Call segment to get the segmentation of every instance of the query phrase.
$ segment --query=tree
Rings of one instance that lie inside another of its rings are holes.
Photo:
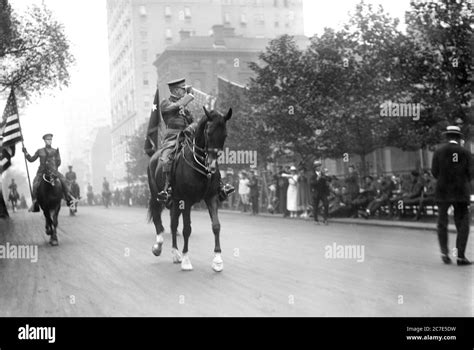
[[[149,158],[144,151],[144,144],[145,140],[144,135],[146,135],[147,129],[147,123],[143,123],[133,135],[127,138],[127,149],[128,161],[126,165],[130,176],[132,180],[138,180],[143,177],[147,176],[147,169]]]
[[[401,77],[396,71],[403,56],[405,39],[397,29],[398,20],[390,17],[380,6],[376,9],[362,2],[356,6],[356,11],[343,29],[337,32],[328,28],[321,37],[315,36],[303,57],[305,82],[303,83],[305,94],[313,98],[306,99],[304,109],[314,118],[309,118],[308,122],[311,126],[321,156],[347,159],[347,155],[356,154],[361,157],[361,173],[367,172],[365,159],[366,155],[389,144],[396,144],[397,140],[392,137],[392,131],[408,120],[382,118],[381,105],[386,101],[405,97],[399,88]]]
[[[28,98],[33,95],[40,95],[45,89],[65,86],[69,84],[70,77],[68,69],[74,62],[74,58],[70,51],[70,46],[65,34],[63,25],[54,18],[52,13],[44,4],[40,6],[34,5],[24,14],[19,16],[12,11],[7,0],[0,0],[0,18],[2,19],[0,27],[0,85],[4,90],[14,87],[17,97]]]
[[[425,106],[421,121],[413,128],[409,130],[405,128],[399,131],[407,138],[417,137],[420,141],[421,147],[432,146],[439,143],[441,133],[447,125],[456,123],[459,118],[462,122],[464,134],[469,136],[469,124],[473,122],[470,104],[472,97],[474,41],[473,6],[471,1],[463,0],[457,1],[444,0],[440,1],[411,1],[411,10],[407,14],[407,33],[412,45],[409,62],[406,71],[407,88],[411,94]]]
[[[232,150],[257,151],[258,166],[263,166],[268,160],[269,154],[269,144],[264,134],[264,124],[252,107],[249,100],[249,92],[247,88],[241,87],[231,83],[220,80],[219,85],[219,91],[216,108],[223,114],[227,113],[228,109],[232,107],[232,117],[227,124],[227,137],[225,146]]]
[[[303,53],[298,47],[294,38],[288,35],[284,35],[271,41],[265,52],[259,55],[260,64],[253,62],[249,66],[257,75],[251,79],[249,93],[253,113],[263,122],[264,131],[260,133],[272,148],[271,152],[277,149],[288,150],[294,153],[303,160],[311,156],[312,151],[315,147],[314,133],[308,119],[312,119],[304,108],[304,100],[312,97],[301,94],[304,81]]]

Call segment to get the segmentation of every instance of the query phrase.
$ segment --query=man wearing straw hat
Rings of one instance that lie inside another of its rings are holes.
[[[446,265],[451,263],[448,251],[448,210],[451,205],[454,207],[454,219],[457,231],[456,247],[457,253],[457,265],[471,265],[471,262],[466,258],[465,253],[469,232],[469,218],[470,186],[471,176],[470,171],[471,153],[461,146],[461,141],[463,137],[459,126],[448,126],[444,134],[449,142],[434,152],[432,163],[432,174],[437,180],[435,194],[435,198],[438,208],[438,219],[437,228],[442,260]]]

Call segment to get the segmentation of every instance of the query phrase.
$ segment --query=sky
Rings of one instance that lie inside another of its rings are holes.
[[[103,121],[99,123],[110,122],[109,79],[107,29],[106,0],[43,0],[52,11],[57,19],[64,24],[66,33],[71,43],[71,50],[77,61],[71,72],[71,81],[70,86],[59,91],[50,91],[49,95],[35,100],[19,112],[25,140],[25,145],[31,154],[44,145],[41,136],[48,132],[54,133],[53,146],[60,148],[64,164],[68,163],[71,152],[67,147],[70,134],[66,131],[72,123],[71,119],[80,118],[93,114]],[[332,27],[337,29],[348,17],[348,12],[354,9],[359,0],[303,0],[305,34],[309,36],[322,33],[325,27]],[[403,23],[404,13],[409,7],[409,0],[365,0],[373,4],[381,3],[386,11],[394,17],[399,17]],[[10,0],[13,9],[19,12],[24,11],[27,6],[33,3],[39,4],[42,0]],[[23,160],[19,160],[17,155],[14,167],[22,171],[25,167]],[[31,165],[30,172],[36,172],[36,165]],[[0,108],[4,105],[4,101],[0,101]]]

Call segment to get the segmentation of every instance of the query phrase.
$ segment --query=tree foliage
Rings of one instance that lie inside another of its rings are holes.
[[[144,135],[146,135],[147,129],[147,123],[143,123],[133,135],[127,138],[127,145],[128,165],[126,165],[130,174],[131,180],[137,180],[146,175],[149,158],[144,151]]]
[[[4,89],[14,87],[18,97],[24,97],[28,98],[33,95],[40,95],[45,89],[65,86],[69,84],[70,77],[68,69],[74,62],[74,58],[70,51],[70,46],[65,33],[63,25],[55,19],[51,11],[43,4],[39,6],[33,5],[23,14],[19,15],[12,11],[7,0],[1,0],[0,15],[2,19],[0,27],[0,86]]]
[[[381,6],[375,7],[361,1],[344,28],[338,31],[329,28],[320,36],[314,36],[306,50],[299,50],[293,37],[285,36],[275,39],[259,57],[260,61],[251,65],[256,77],[250,81],[250,100],[252,106],[265,122],[265,137],[274,145],[279,142],[301,156],[340,158],[345,154],[358,154],[362,160],[362,173],[365,165],[364,157],[375,150],[387,146],[397,147],[405,150],[413,150],[439,143],[441,129],[459,119],[467,126],[469,122],[469,102],[472,98],[472,68],[473,18],[472,5],[467,1],[438,1],[412,2],[411,10],[407,15],[407,35],[397,30],[398,20],[390,17]],[[389,103],[408,104],[420,109],[420,115],[384,116],[381,107]]]

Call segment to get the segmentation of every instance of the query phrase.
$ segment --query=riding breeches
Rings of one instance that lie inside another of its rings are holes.
[[[166,136],[160,151],[160,161],[163,165],[163,172],[170,172],[172,163],[174,159],[174,155],[176,144],[178,141],[178,135],[179,131],[175,132],[169,132]]]

